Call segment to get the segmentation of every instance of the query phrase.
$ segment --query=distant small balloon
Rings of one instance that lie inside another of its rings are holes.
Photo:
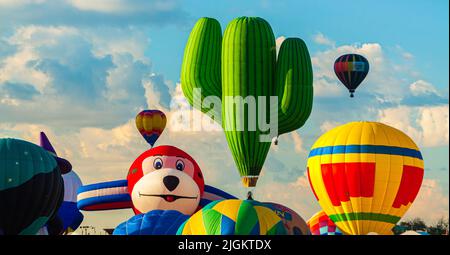
[[[166,117],[164,113],[158,110],[142,110],[136,117],[136,126],[138,130],[150,146],[153,147],[155,143],[163,131],[167,122]]]
[[[354,93],[356,89],[361,83],[365,78],[369,71],[369,64],[366,58],[360,55],[356,54],[348,54],[340,56],[335,62],[334,65],[334,70],[336,75],[341,82],[346,86],[350,93],[350,97],[354,97],[353,93]]]
[[[342,231],[336,226],[334,222],[330,219],[326,213],[322,210],[313,215],[308,221],[307,224],[310,230],[312,235],[343,235]]]

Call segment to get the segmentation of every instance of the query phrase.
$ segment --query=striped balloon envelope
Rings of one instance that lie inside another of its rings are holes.
[[[158,110],[143,110],[136,116],[135,120],[136,126],[138,130],[146,141],[152,148],[155,143],[164,130],[166,123],[166,117],[164,113]]]
[[[194,214],[179,228],[177,234],[182,235],[286,235],[287,232],[281,219],[273,210],[254,200],[245,200],[231,199],[229,200],[221,200],[210,203]]]
[[[342,235],[342,233],[332,220],[326,214],[323,210],[321,210],[312,216],[307,222],[307,224],[310,230],[312,235]]]
[[[322,135],[313,145],[308,158],[307,168],[308,178],[314,194],[324,211],[337,226],[346,234],[366,234],[370,232],[375,232],[379,234],[392,234],[391,230],[409,208],[417,195],[423,179],[424,171],[424,162],[419,149],[412,139],[402,132],[394,128],[381,123],[373,122],[352,122],[337,127]]]
[[[369,71],[369,64],[366,58],[360,55],[356,54],[347,54],[341,56],[337,58],[334,64],[334,70],[336,75],[341,82],[346,86],[350,93],[350,97],[353,97],[353,94],[357,88],[365,78]]]

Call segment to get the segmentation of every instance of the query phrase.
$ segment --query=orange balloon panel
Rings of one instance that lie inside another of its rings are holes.
[[[421,153],[416,145],[407,135],[396,129],[381,123],[373,122],[352,122],[333,129],[321,136],[313,146],[309,154],[307,171],[310,184],[317,199],[323,209],[333,222],[346,234],[366,234],[370,232],[375,232],[379,234],[392,234],[391,230],[412,204],[420,188],[424,173],[424,164]]]

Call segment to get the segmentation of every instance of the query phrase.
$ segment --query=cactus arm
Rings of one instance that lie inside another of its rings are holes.
[[[278,55],[276,80],[277,90],[277,94],[279,97],[279,107],[278,111],[279,131],[279,135],[293,131],[303,126],[311,113],[313,100],[313,80],[312,67],[309,53],[305,43],[300,38],[287,38],[282,44]]]
[[[193,29],[188,39],[184,54],[181,71],[181,85],[183,93],[191,106],[211,116],[210,108],[199,105],[194,105],[194,103],[199,103],[203,102],[204,98],[208,96],[214,96],[221,98],[222,91],[221,82],[221,52],[222,34],[220,25],[218,21],[212,18],[205,17],[198,20]],[[201,88],[201,102],[194,102],[194,88]],[[217,119],[214,119],[220,123],[221,113],[221,106],[217,106],[218,112],[213,112]]]

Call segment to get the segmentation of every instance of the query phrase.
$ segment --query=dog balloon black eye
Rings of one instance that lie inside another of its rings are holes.
[[[162,159],[158,158],[157,157],[154,161],[153,166],[155,169],[161,169],[163,167],[163,163]]]
[[[183,161],[182,160],[178,160],[176,163],[176,169],[182,171],[184,170],[185,166]]]

